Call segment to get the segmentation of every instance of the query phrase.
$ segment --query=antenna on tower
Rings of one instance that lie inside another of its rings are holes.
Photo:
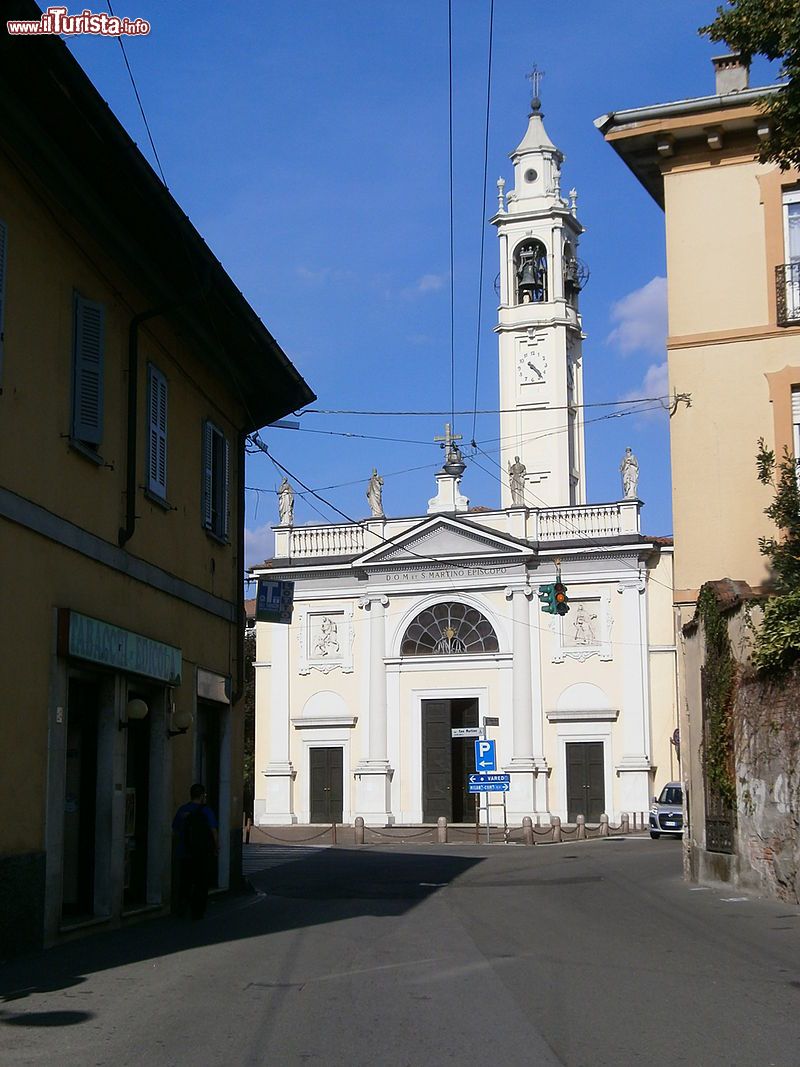
[[[535,62],[531,71],[526,77],[532,84],[531,112],[533,113],[541,111],[541,100],[539,95],[541,82],[545,72],[540,70]]]

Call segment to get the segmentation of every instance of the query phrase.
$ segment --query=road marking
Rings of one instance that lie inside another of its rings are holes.
[[[698,887],[691,887],[690,890],[691,892],[710,891],[712,887],[704,886],[700,886]]]
[[[438,888],[441,887],[445,887],[450,883],[431,883],[423,882],[418,884],[422,887],[434,887]]]
[[[723,898],[719,898],[721,902],[741,902],[749,900],[749,898],[745,896],[738,896],[740,897]]]

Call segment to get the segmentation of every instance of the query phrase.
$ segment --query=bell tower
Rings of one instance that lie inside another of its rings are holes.
[[[577,299],[585,271],[577,258],[578,240],[583,231],[576,214],[577,193],[572,189],[566,201],[559,190],[563,155],[552,143],[544,127],[539,92],[541,73],[535,67],[531,75],[533,94],[526,135],[510,157],[514,166],[514,187],[506,195],[504,179],[498,181],[498,209],[491,221],[498,230],[500,254],[498,323],[495,329],[499,336],[501,466],[503,471],[502,507],[519,506],[519,488],[513,496],[509,468],[518,458],[525,467],[523,504],[528,507],[561,506],[586,503],[581,341],[583,337]]]

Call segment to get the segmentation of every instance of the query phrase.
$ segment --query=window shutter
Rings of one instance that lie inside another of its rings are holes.
[[[72,437],[87,444],[98,445],[102,442],[103,417],[104,309],[102,305],[85,299],[76,294],[74,312],[74,361]]]
[[[202,497],[201,510],[203,526],[208,529],[212,528],[213,494],[213,427],[209,421],[205,421],[203,425],[202,450]]]
[[[0,388],[2,388],[4,355],[4,319],[5,297],[5,286],[7,251],[7,225],[0,219]]]
[[[229,539],[230,521],[230,510],[229,505],[230,489],[230,449],[228,439],[224,437],[222,438],[223,454],[223,469],[222,473],[223,479],[221,498],[221,517],[222,521],[220,533],[227,540]]]
[[[167,490],[167,424],[168,390],[166,378],[157,368],[150,364],[148,370],[148,487],[151,492],[165,498]]]
[[[800,424],[800,386],[794,386],[792,389],[792,421],[794,425]]]

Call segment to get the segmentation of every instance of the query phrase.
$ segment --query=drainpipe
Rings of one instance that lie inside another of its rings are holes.
[[[245,466],[245,445],[247,434],[240,432],[238,436],[237,449],[238,459],[237,540],[236,606],[237,618],[237,665],[235,690],[231,698],[231,705],[238,703],[244,693],[244,637],[245,621],[243,568],[244,564],[244,547],[245,505],[244,488]]]
[[[138,394],[138,345],[139,327],[143,322],[161,315],[174,308],[175,304],[171,303],[137,314],[131,319],[129,327],[128,397],[127,410],[126,483],[126,524],[118,530],[118,545],[123,548],[134,534],[136,523],[136,480],[137,422]]]

